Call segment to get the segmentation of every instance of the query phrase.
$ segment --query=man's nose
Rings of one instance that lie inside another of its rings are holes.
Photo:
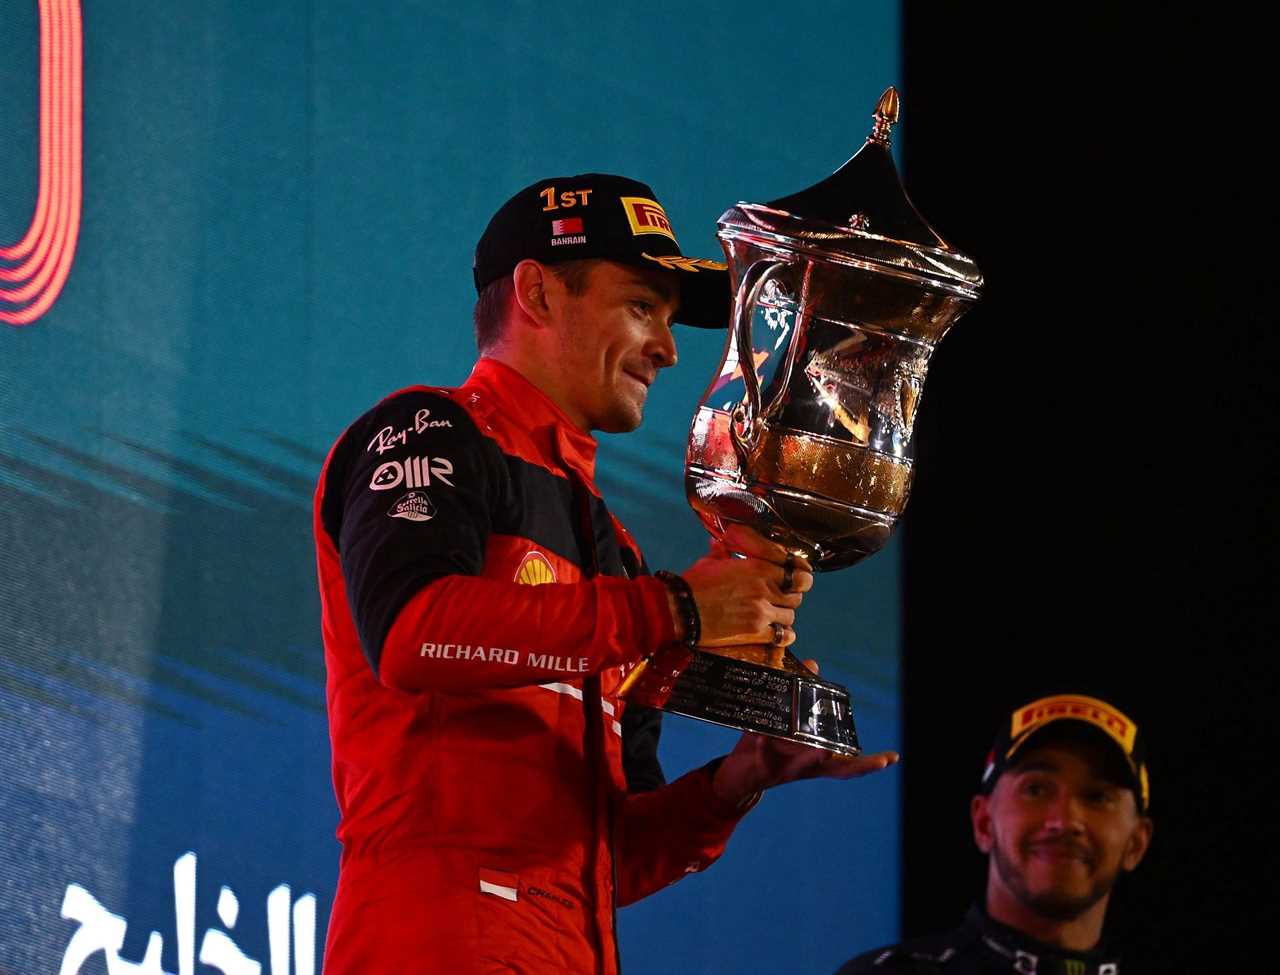
[[[1060,830],[1064,832],[1075,832],[1083,830],[1083,805],[1079,798],[1067,790],[1062,790],[1052,799],[1046,811],[1045,825],[1049,828]]]
[[[651,360],[658,368],[674,366],[678,360],[677,348],[673,331],[669,325],[660,325],[652,340],[649,352]]]

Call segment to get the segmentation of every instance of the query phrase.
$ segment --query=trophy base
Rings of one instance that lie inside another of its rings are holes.
[[[742,731],[760,733],[846,755],[861,754],[847,689],[838,684],[817,677],[786,649],[764,646],[744,646],[705,650],[673,645],[660,649],[644,668],[636,668],[625,682],[619,694],[630,703],[657,708]]]

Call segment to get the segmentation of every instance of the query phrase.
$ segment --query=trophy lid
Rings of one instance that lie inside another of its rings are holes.
[[[813,186],[765,204],[739,203],[719,218],[720,236],[729,239],[746,237],[766,246],[802,252],[813,258],[878,267],[892,273],[926,277],[927,283],[975,300],[983,280],[972,260],[950,246],[927,222],[907,196],[890,151],[891,128],[899,119],[899,99],[895,87],[888,87],[877,104],[872,131],[861,148],[834,173]]]

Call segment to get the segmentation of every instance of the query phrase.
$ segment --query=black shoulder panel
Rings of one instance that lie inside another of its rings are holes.
[[[479,575],[494,519],[502,520],[510,504],[508,473],[501,453],[494,442],[480,432],[464,409],[442,394],[415,390],[389,397],[353,423],[334,450],[325,479],[321,518],[339,553],[352,613],[366,655],[377,673],[383,642],[400,610],[416,592],[435,579],[450,574]]]

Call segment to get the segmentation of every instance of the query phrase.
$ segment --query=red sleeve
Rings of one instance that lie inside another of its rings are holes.
[[[352,620],[372,670],[388,687],[411,692],[529,685],[580,677],[641,658],[675,637],[664,585],[650,578],[599,577],[582,583],[531,586],[483,577],[488,538],[496,531],[510,531],[511,487],[506,461],[494,442],[480,433],[466,411],[448,398],[428,391],[411,391],[388,398],[352,425],[334,450],[323,478],[321,520],[339,555]]]
[[[618,904],[625,906],[668,886],[689,873],[704,870],[719,858],[738,823],[755,802],[740,807],[726,803],[715,795],[711,787],[714,765],[694,770],[662,788],[648,792],[627,794],[619,797],[616,833]]]
[[[382,644],[379,675],[385,685],[402,691],[463,690],[485,687],[511,687],[582,677],[639,659],[675,637],[664,584],[647,576],[632,580],[603,576],[579,583],[530,586],[454,574],[440,578],[415,594],[401,609]]]

